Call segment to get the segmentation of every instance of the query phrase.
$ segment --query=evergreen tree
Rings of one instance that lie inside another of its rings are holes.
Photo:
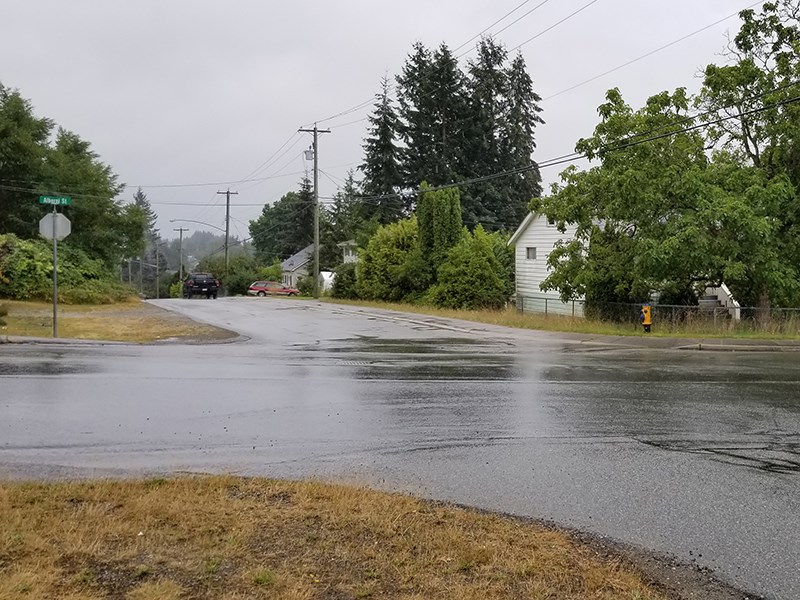
[[[480,223],[489,231],[515,228],[525,215],[527,203],[541,192],[539,171],[531,157],[535,147],[534,128],[542,122],[538,103],[541,99],[535,93],[523,59],[519,55],[509,63],[507,50],[489,37],[478,42],[476,57],[468,63],[465,75],[447,46],[442,44],[433,53],[420,43],[416,43],[398,78],[398,133],[402,145],[399,155],[403,186],[406,191],[416,190],[423,180],[435,187],[518,169],[520,173],[464,186],[461,191],[464,224],[471,228]]]
[[[134,194],[133,198],[134,204],[140,208],[146,221],[145,228],[146,226],[145,234],[152,238],[155,238],[155,225],[157,221],[157,215],[153,210],[147,197],[140,187]]]
[[[430,51],[420,43],[416,43],[412,54],[408,57],[400,75],[396,77],[399,108],[398,112],[401,122],[398,129],[403,146],[400,152],[403,184],[406,189],[415,190],[423,180],[438,184],[439,180],[431,171],[431,165],[435,164],[435,124],[429,107],[433,91],[431,83],[432,59]]]
[[[503,124],[507,108],[508,73],[504,67],[507,56],[506,49],[490,38],[484,38],[477,44],[477,57],[468,64],[471,118],[468,125],[463,175],[468,178],[480,177],[503,171],[506,163],[502,156],[499,131]],[[463,201],[465,223],[471,227],[481,222],[488,231],[504,227],[498,215],[505,201],[502,180],[496,180],[471,185]]]
[[[433,273],[445,259],[450,249],[460,241],[462,233],[462,219],[460,199],[460,194],[458,188],[451,188],[433,191],[426,191],[427,185],[423,184],[416,212],[418,221],[418,231],[420,251],[423,263],[432,269]]]
[[[532,80],[528,74],[522,55],[516,55],[507,71],[507,87],[505,102],[505,110],[499,129],[499,142],[502,170],[526,169],[524,172],[501,179],[507,200],[495,208],[495,215],[502,228],[513,229],[519,224],[527,213],[530,200],[541,195],[541,178],[538,167],[533,161],[533,153],[536,147],[534,133],[536,126],[545,123],[539,114],[541,109],[538,103],[541,99],[533,90]]]
[[[432,124],[434,149],[431,156],[432,162],[429,168],[428,182],[433,186],[452,183],[460,179],[463,163],[463,152],[465,129],[470,117],[465,75],[458,66],[457,60],[446,45],[442,44],[433,54],[430,76],[431,95],[426,109],[429,113]]]
[[[373,113],[369,118],[370,128],[364,144],[364,163],[358,167],[364,174],[363,191],[366,197],[373,197],[363,205],[363,218],[367,220],[373,219],[383,225],[401,218],[404,208],[402,198],[397,195],[403,183],[399,163],[399,149],[397,145],[398,118],[392,101],[389,96],[388,79],[383,78],[381,82],[381,92],[375,105]],[[352,183],[352,173],[350,177]]]
[[[407,189],[415,190],[423,180],[434,186],[451,183],[461,178],[461,169],[464,158],[462,150],[465,136],[465,124],[470,118],[465,76],[449,48],[444,43],[432,53],[420,44],[416,44],[414,53],[407,59],[402,75],[397,77],[401,124],[399,130],[404,147],[401,153],[403,179]]]
[[[321,240],[320,257],[320,262],[324,269],[332,269],[342,262],[342,250],[336,245],[356,238],[362,227],[364,206],[359,194],[359,190],[352,171],[349,171],[343,185],[334,196],[334,200],[332,206],[324,211],[321,217],[321,227],[320,236]]]

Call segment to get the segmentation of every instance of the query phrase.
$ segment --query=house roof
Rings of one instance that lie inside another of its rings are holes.
[[[344,241],[340,243],[336,244],[336,246],[341,248],[348,247],[354,247],[358,246],[356,240],[351,239],[351,240]]]
[[[528,214],[508,241],[507,245],[511,246],[515,245],[520,236],[521,236],[537,216],[539,216],[539,213],[529,212]]]
[[[282,270],[292,272],[297,270],[307,264],[311,259],[314,249],[314,244],[310,244],[298,252],[281,263]]]

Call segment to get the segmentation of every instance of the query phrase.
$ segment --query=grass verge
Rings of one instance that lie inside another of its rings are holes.
[[[233,334],[228,331],[194,321],[181,315],[164,310],[137,299],[117,304],[60,306],[58,313],[58,337],[67,338],[145,343],[174,338],[206,341],[230,338]],[[52,337],[52,304],[43,302],[4,301],[0,302],[8,308],[8,316],[4,318],[8,326],[0,330],[0,336]]]
[[[337,304],[399,311],[517,328],[598,335],[702,338],[795,340],[800,338],[799,333],[770,330],[732,329],[728,330],[715,329],[710,325],[697,324],[683,327],[656,323],[651,334],[644,334],[641,325],[590,320],[585,318],[529,313],[522,313],[513,308],[498,310],[464,310],[442,309],[429,306],[409,304],[337,299],[326,297],[323,301]]]
[[[662,596],[625,565],[577,544],[564,534],[526,522],[423,501],[406,496],[311,482],[290,482],[225,476],[127,481],[0,484],[0,597],[7,599],[56,598],[89,600],[105,598],[156,599],[242,599],[246,598],[319,599],[395,598],[408,600],[439,599],[477,600],[515,598],[577,600],[664,600]]]

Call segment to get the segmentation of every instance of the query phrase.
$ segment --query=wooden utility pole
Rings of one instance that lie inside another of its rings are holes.
[[[231,192],[229,188],[225,191],[218,191],[217,194],[226,194],[226,208],[225,231],[224,255],[225,265],[225,278],[227,279],[229,264],[229,236],[230,214],[230,196],[239,194],[235,191]]]
[[[183,257],[182,246],[183,232],[189,230],[188,228],[180,228],[176,228],[172,230],[179,232],[179,281],[183,283]]]
[[[320,242],[319,237],[319,203],[318,180],[318,134],[323,133],[330,133],[329,129],[323,130],[319,130],[315,122],[313,129],[298,129],[299,132],[313,133],[313,180],[314,202],[314,231],[313,276],[313,297],[318,298],[320,294],[319,289],[319,274],[320,270],[319,259]]]

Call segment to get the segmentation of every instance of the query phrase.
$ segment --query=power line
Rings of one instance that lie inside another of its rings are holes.
[[[624,63],[597,75],[543,98],[542,101],[546,101],[578,88],[633,64],[690,38],[740,14],[740,10],[725,17],[692,32]],[[761,4],[760,0],[741,10],[746,10]]]
[[[11,191],[34,193],[48,192],[53,194],[70,195],[76,198],[101,199],[109,200],[109,195],[84,194],[74,189],[59,189],[48,187],[49,183],[38,181],[29,181],[9,179],[0,179],[0,189]],[[743,117],[797,102],[800,97],[789,98],[789,99],[723,117],[687,128],[658,135],[654,137],[652,132],[636,134],[627,138],[626,143],[645,136],[651,136],[641,141],[646,142]],[[545,168],[584,158],[583,154],[576,152],[568,154],[525,166],[520,168],[429,189],[440,189],[469,184],[527,171],[537,167]],[[661,129],[693,121],[730,108],[734,108],[738,104],[752,102],[778,92],[800,85],[800,80],[790,82],[759,94],[747,97],[729,105],[680,118],[666,125]],[[182,206],[208,206],[208,203],[196,202],[169,202],[149,201],[153,205]],[[184,187],[213,185],[215,184],[174,184],[167,186],[137,186],[140,187]],[[362,199],[379,199],[395,197],[400,194],[378,196],[361,196]],[[236,203],[231,206],[263,206],[263,203]],[[34,188],[8,184],[3,182],[20,183],[41,186]],[[622,150],[623,146],[612,147],[610,145],[599,151]],[[306,171],[298,171],[283,176],[302,174]],[[347,163],[336,167],[346,167],[356,163]]]
[[[326,122],[352,113],[367,107],[379,96],[376,94],[369,99],[362,102],[357,105],[325,118],[315,121],[318,123]],[[454,54],[460,49],[499,23],[526,4],[531,0],[526,0],[491,25],[480,32],[450,52]],[[501,33],[539,8],[550,0],[544,0],[536,6],[497,32],[497,34]],[[391,95],[396,89],[397,85],[392,85],[388,91]],[[473,50],[471,49],[455,57],[461,58]],[[346,125],[357,123],[364,119],[348,122]],[[314,123],[308,123],[303,127],[308,127]],[[549,28],[551,29],[559,24],[560,22]],[[594,0],[593,3],[599,0]],[[434,93],[439,90],[435,90]]]
[[[740,119],[744,117],[794,103],[800,102],[800,95],[792,98],[734,114],[729,115],[680,129],[640,139],[635,139],[647,134],[637,134],[618,143],[602,145],[597,149],[596,154],[622,150],[661,139],[715,125],[734,119]],[[442,185],[426,188],[426,191],[433,191],[476,184],[485,182],[500,178],[524,173],[536,169],[548,168],[586,158],[585,154],[576,152],[538,163],[534,162],[518,168]],[[401,192],[383,195],[358,197],[363,200],[377,200],[401,197]],[[700,115],[694,115],[691,120],[697,119]],[[725,110],[725,106],[717,110]],[[766,95],[776,90],[761,95]]]
[[[492,33],[490,37],[494,38],[496,36],[505,31],[512,26],[529,15],[548,2],[550,0],[544,0],[533,8],[522,15],[496,32]],[[458,55],[458,58],[460,58],[472,51],[471,49]]]
[[[511,49],[509,52],[513,52],[530,42],[550,31],[559,25],[570,19],[600,0],[592,0],[586,4],[572,13],[571,13],[554,24]]]
[[[470,43],[485,33],[493,27],[521,8],[531,0],[524,0],[523,2],[497,20],[477,34],[472,37],[451,51],[455,53],[462,48]],[[543,4],[549,0],[545,0],[542,4]]]
[[[291,142],[296,136],[302,139],[301,136],[298,136],[298,132],[295,131],[273,154],[247,175],[244,177],[246,179],[256,174],[263,169],[267,168],[274,162],[278,161],[281,156],[277,156],[279,152]],[[296,142],[292,147],[298,143]]]

